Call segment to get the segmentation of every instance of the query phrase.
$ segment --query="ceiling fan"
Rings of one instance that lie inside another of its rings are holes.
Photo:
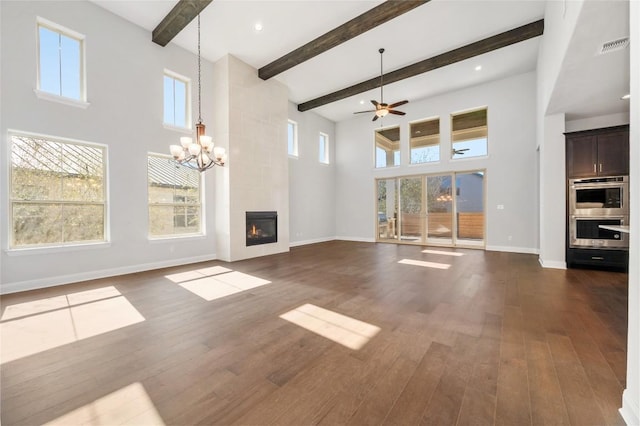
[[[379,48],[380,58],[380,93],[381,91],[380,103],[375,100],[371,100],[371,103],[375,106],[375,110],[360,111],[353,113],[356,114],[374,112],[375,114],[372,121],[376,121],[377,119],[385,116],[390,113],[390,114],[401,115],[405,115],[404,112],[394,110],[397,106],[403,105],[409,102],[408,100],[400,101],[389,105],[389,104],[384,103],[383,96],[383,54],[385,50],[384,48]]]

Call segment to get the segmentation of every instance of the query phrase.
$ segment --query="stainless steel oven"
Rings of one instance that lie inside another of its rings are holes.
[[[569,182],[569,214],[577,216],[623,216],[628,215],[629,210],[628,201],[629,192],[628,185],[628,176],[613,176],[609,177],[571,179]]]
[[[629,247],[628,234],[620,231],[616,231],[602,228],[600,225],[609,226],[623,226],[628,225],[628,216],[607,216],[603,217],[571,215],[569,223],[570,248],[608,248],[625,249]]]

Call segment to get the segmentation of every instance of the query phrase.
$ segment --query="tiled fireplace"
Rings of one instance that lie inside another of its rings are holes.
[[[249,212],[246,212],[246,246],[250,246],[263,244],[276,243],[278,234],[277,229],[277,220],[278,216],[276,211],[263,211]]]

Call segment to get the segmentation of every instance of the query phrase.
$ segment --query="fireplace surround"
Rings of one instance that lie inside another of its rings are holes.
[[[273,243],[277,242],[277,211],[254,211],[252,212],[246,211],[246,246],[250,246]]]

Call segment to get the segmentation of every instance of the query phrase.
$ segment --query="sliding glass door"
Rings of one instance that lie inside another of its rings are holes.
[[[484,172],[480,171],[467,173],[456,173],[456,189],[457,234],[456,239],[460,244],[471,245],[481,245],[484,241],[485,217],[484,186]]]
[[[400,227],[400,240],[410,242],[422,242],[424,233],[423,206],[423,181],[422,177],[399,178],[400,196],[400,203],[399,207],[400,215],[399,219]]]

